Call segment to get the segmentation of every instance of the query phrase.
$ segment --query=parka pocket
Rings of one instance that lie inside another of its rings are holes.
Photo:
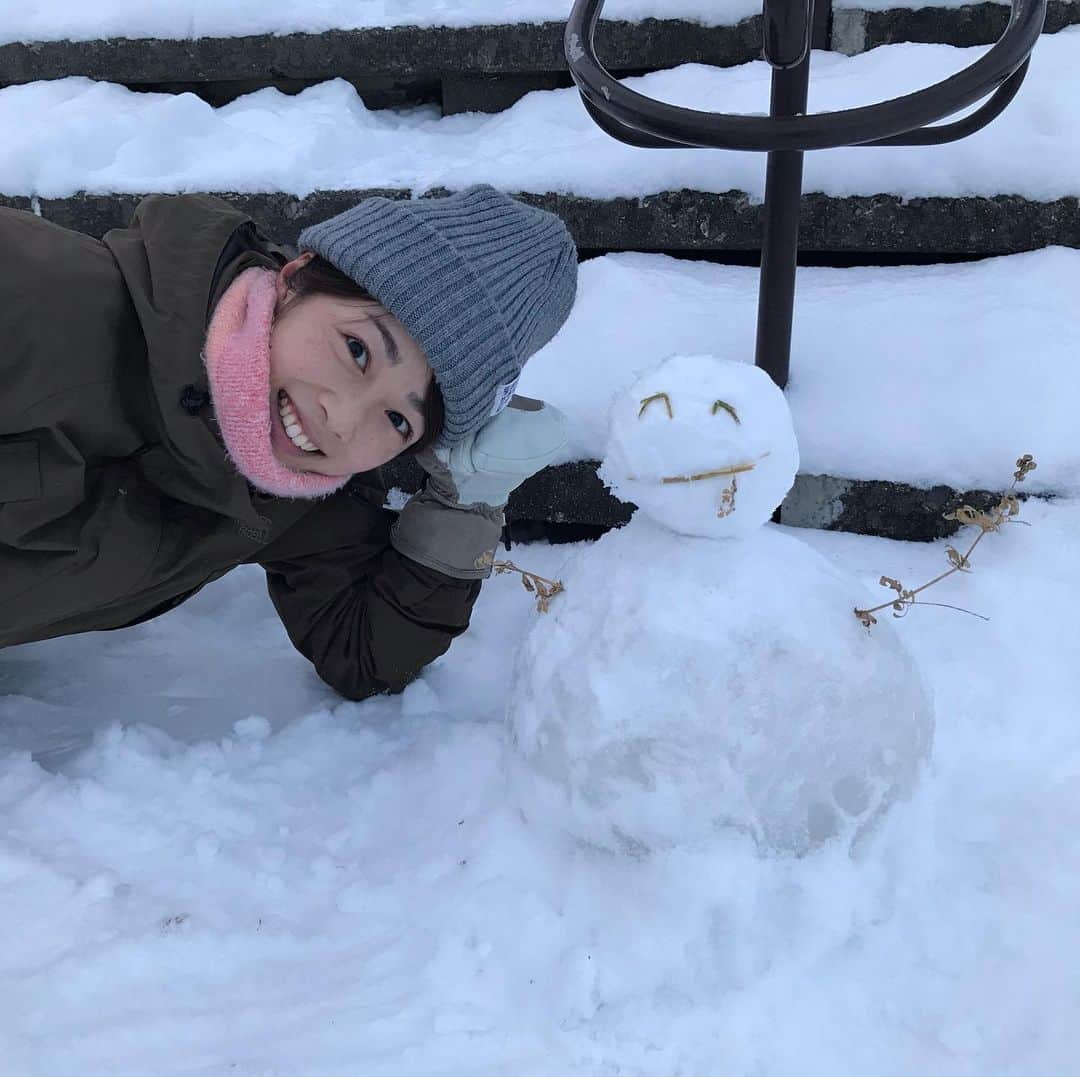
[[[40,499],[42,491],[38,442],[29,440],[7,441],[0,438],[0,504],[30,501]]]

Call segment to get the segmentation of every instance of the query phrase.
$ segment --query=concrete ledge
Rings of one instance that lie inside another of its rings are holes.
[[[79,75],[148,90],[195,93],[216,106],[269,85],[291,94],[332,77],[352,82],[369,108],[385,108],[425,102],[440,102],[445,113],[504,110],[530,90],[571,85],[562,50],[563,22],[465,27],[394,27],[320,33],[189,39],[115,38],[86,41],[17,42],[0,45],[0,86]],[[631,74],[693,62],[729,67],[761,57],[761,17],[756,15],[731,26],[709,27],[681,19],[648,19],[638,22],[604,21],[596,38],[599,57],[615,73]],[[829,29],[827,5],[819,5],[813,46],[853,54],[884,44],[904,41],[972,45],[996,41],[1005,28],[1009,7],[999,3],[979,3],[956,8],[895,8],[879,12],[853,8],[834,11]],[[1080,22],[1080,0],[1049,0],[1046,32]]]
[[[77,75],[130,85],[185,89],[213,83],[247,83],[251,89],[280,82],[308,83],[338,77],[352,80],[413,80],[445,75],[482,78],[567,71],[562,49],[563,22],[455,27],[400,27],[328,31],[316,34],[258,35],[186,39],[114,38],[79,41],[14,42],[0,45],[0,86]],[[761,56],[761,17],[756,15],[731,26],[706,26],[684,19],[647,19],[637,22],[603,21],[597,35],[598,55],[609,68],[619,71],[643,71],[695,62],[729,67]],[[815,47],[853,53],[896,41],[935,42],[965,46],[993,42],[1004,32],[1010,7],[1001,3],[974,3],[955,8],[898,6],[887,10],[841,8],[832,12],[831,41],[822,27],[816,32]],[[1050,33],[1080,22],[1080,0],[1049,0],[1045,30]]]
[[[959,491],[941,484],[928,489],[888,481],[843,479],[830,476],[800,474],[780,509],[779,522],[791,526],[840,531],[912,541],[928,541],[952,535],[960,529],[956,522],[944,519],[944,515],[965,503],[984,509],[996,503],[1001,494],[983,490]],[[507,511],[512,520],[603,529],[621,526],[630,519],[636,506],[614,498],[596,475],[598,461],[579,461],[548,468],[523,484],[512,496]],[[410,493],[419,488],[423,474],[412,460],[396,460],[382,470],[386,483]]]
[[[468,107],[491,111],[502,108],[530,89],[551,83],[530,84],[530,76],[563,73],[561,84],[570,85],[563,49],[564,22],[454,28],[409,26],[319,33],[177,40],[157,39],[114,39],[0,44],[0,85],[80,75],[132,86],[178,92],[191,89],[217,104],[264,86],[275,85],[287,91],[335,77],[353,82],[370,107],[439,97],[438,82],[444,77],[486,80],[496,97],[487,104],[480,85],[473,85],[462,99]],[[648,19],[635,23],[615,21],[603,23],[597,36],[598,55],[611,70],[634,73],[693,61],[729,67],[758,57],[761,47],[761,17],[755,16],[730,27],[706,27],[690,21]],[[509,94],[492,81],[495,76],[525,76],[518,92]],[[461,98],[461,85],[453,91]]]
[[[922,7],[870,11],[856,8],[833,9],[831,49],[851,55],[883,45],[902,42],[941,43],[963,47],[996,42],[1006,30],[1010,9],[1007,4],[981,3],[954,8]],[[1080,23],[1080,0],[1049,0],[1044,32],[1053,33],[1067,26]]]
[[[985,256],[1012,253],[1054,245],[1080,247],[1080,204],[1075,196],[1044,203],[1006,195],[989,198],[917,198],[905,200],[891,194],[840,198],[812,194],[803,196],[799,246],[803,253]],[[681,189],[644,197],[602,200],[566,195],[519,194],[520,200],[552,210],[565,220],[579,247],[585,251],[755,252],[760,249],[762,207],[737,190],[717,195]],[[279,242],[294,244],[302,228],[325,219],[369,196],[409,198],[405,190],[372,189],[353,191],[319,191],[303,199],[284,194],[240,194],[224,192],[220,196],[250,214]],[[0,195],[0,205],[34,211],[51,221],[99,237],[111,228],[126,226],[142,194],[77,195],[68,198],[34,200]]]
[[[983,490],[958,491],[944,484],[925,489],[901,483],[878,480],[852,480],[823,475],[800,475],[780,508],[780,522],[790,526],[849,532],[912,541],[928,541],[953,535],[962,528],[955,521],[943,519],[945,515],[965,503],[986,510],[999,501],[1001,494]]]

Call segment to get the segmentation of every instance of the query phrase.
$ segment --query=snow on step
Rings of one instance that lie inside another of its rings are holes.
[[[509,191],[562,192],[600,198],[640,196],[670,189],[743,190],[756,200],[763,196],[765,159],[761,154],[698,150],[646,150],[624,146],[604,134],[587,116],[574,89],[533,92],[504,113],[440,117],[433,107],[398,112],[367,110],[349,82],[333,79],[292,97],[267,88],[215,109],[194,95],[134,93],[116,85],[75,77],[0,90],[0,193],[64,197],[82,189],[91,193],[203,190],[282,191],[302,196],[319,189],[462,187],[484,181]],[[1080,98],[1080,27],[1041,38],[1019,97],[987,129],[947,146],[823,150],[806,155],[804,190],[838,196],[890,193],[906,197],[1014,194],[1044,201],[1080,193],[1080,113],[1069,104]],[[954,74],[984,54],[987,49],[901,43],[852,57],[822,52],[814,54],[809,105],[814,112],[852,107],[908,93]],[[759,61],[726,70],[692,64],[626,81],[628,86],[672,103],[739,114],[768,109],[770,69]]]
[[[96,0],[92,6],[73,0],[56,0],[46,5],[28,5],[8,11],[0,31],[0,44],[14,41],[89,40],[114,37],[175,39],[297,33],[304,33],[400,26],[453,27],[566,21],[572,0],[517,0],[511,5],[494,0],[323,0],[317,5],[298,5],[288,0],[238,0],[225,6],[214,0],[159,0],[151,6],[140,0]],[[692,20],[708,26],[726,26],[762,12],[758,0],[607,0],[602,18],[637,22],[647,18]],[[834,0],[834,7],[884,11],[895,7],[954,9],[970,6],[970,0],[916,0],[899,6],[894,0]],[[1005,0],[993,0],[1007,7]]]
[[[930,8],[946,10],[956,10],[974,6],[970,0],[910,0],[906,3],[897,3],[897,0],[833,0],[832,9],[853,9],[871,11],[882,11],[898,9],[913,9]],[[1011,6],[1010,0],[985,0],[1007,8]]]
[[[1075,401],[1080,398],[1080,370],[1075,357],[1080,328],[1075,286],[1080,277],[1080,251],[1057,247],[972,263],[934,266],[844,269],[801,268],[797,278],[789,400],[798,436],[802,473],[996,490],[1010,482],[1017,455],[1031,451],[1040,465],[1024,484],[1029,491],[1080,492],[1080,440],[1076,437]],[[567,458],[598,458],[603,455],[609,409],[614,398],[665,355],[705,353],[752,362],[755,342],[758,270],[678,260],[659,255],[614,254],[582,264],[577,304],[562,331],[526,368],[520,391],[550,400],[570,415],[573,436]]]
[[[226,5],[216,0],[157,0],[153,5],[141,0],[97,0],[89,6],[77,0],[54,0],[47,4],[31,4],[6,11],[0,34],[0,45],[8,41],[85,40],[114,37],[174,39],[296,33],[320,33],[328,30],[402,26],[477,26],[566,21],[572,5],[571,0],[515,0],[511,5],[499,0],[322,0],[317,4],[298,4],[290,0],[235,0]],[[708,25],[729,25],[761,11],[759,0],[606,0],[604,18],[637,21],[648,18],[689,19]]]

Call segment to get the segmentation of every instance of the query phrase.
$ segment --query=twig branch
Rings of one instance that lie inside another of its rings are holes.
[[[984,621],[989,622],[990,618],[986,616],[964,608],[946,603],[928,602],[918,602],[919,606],[930,607],[939,607],[953,610],[976,617]]]
[[[945,514],[945,518],[956,520],[961,524],[978,527],[979,533],[965,553],[961,554],[953,545],[946,548],[946,555],[951,567],[917,588],[908,589],[898,580],[882,575],[880,584],[895,591],[897,597],[879,605],[865,609],[855,608],[853,612],[868,630],[877,621],[874,614],[888,607],[893,608],[893,617],[903,617],[915,605],[936,605],[959,610],[985,620],[989,619],[971,611],[941,603],[919,602],[916,596],[957,572],[971,571],[970,556],[987,533],[999,531],[1005,523],[1022,522],[1015,519],[1019,511],[1019,501],[1014,491],[1016,487],[1038,465],[1029,453],[1017,459],[1012,483],[995,506],[988,512],[979,511],[968,505],[962,505],[953,512]]]
[[[495,560],[492,567],[497,575],[507,572],[518,572],[521,576],[523,585],[526,591],[536,594],[538,611],[543,613],[548,611],[550,601],[556,595],[565,591],[562,582],[557,580],[550,580],[522,569],[509,561]]]

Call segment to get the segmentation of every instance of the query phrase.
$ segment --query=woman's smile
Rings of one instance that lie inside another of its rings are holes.
[[[309,428],[303,419],[298,408],[284,389],[280,389],[277,394],[277,404],[279,417],[286,434],[292,443],[306,453],[324,455],[318,446],[308,433]]]
[[[314,461],[325,459],[325,455],[307,432],[308,428],[299,414],[299,410],[283,389],[272,392],[271,409],[271,444],[274,452],[283,462],[287,462],[297,470],[316,470],[309,467]]]

